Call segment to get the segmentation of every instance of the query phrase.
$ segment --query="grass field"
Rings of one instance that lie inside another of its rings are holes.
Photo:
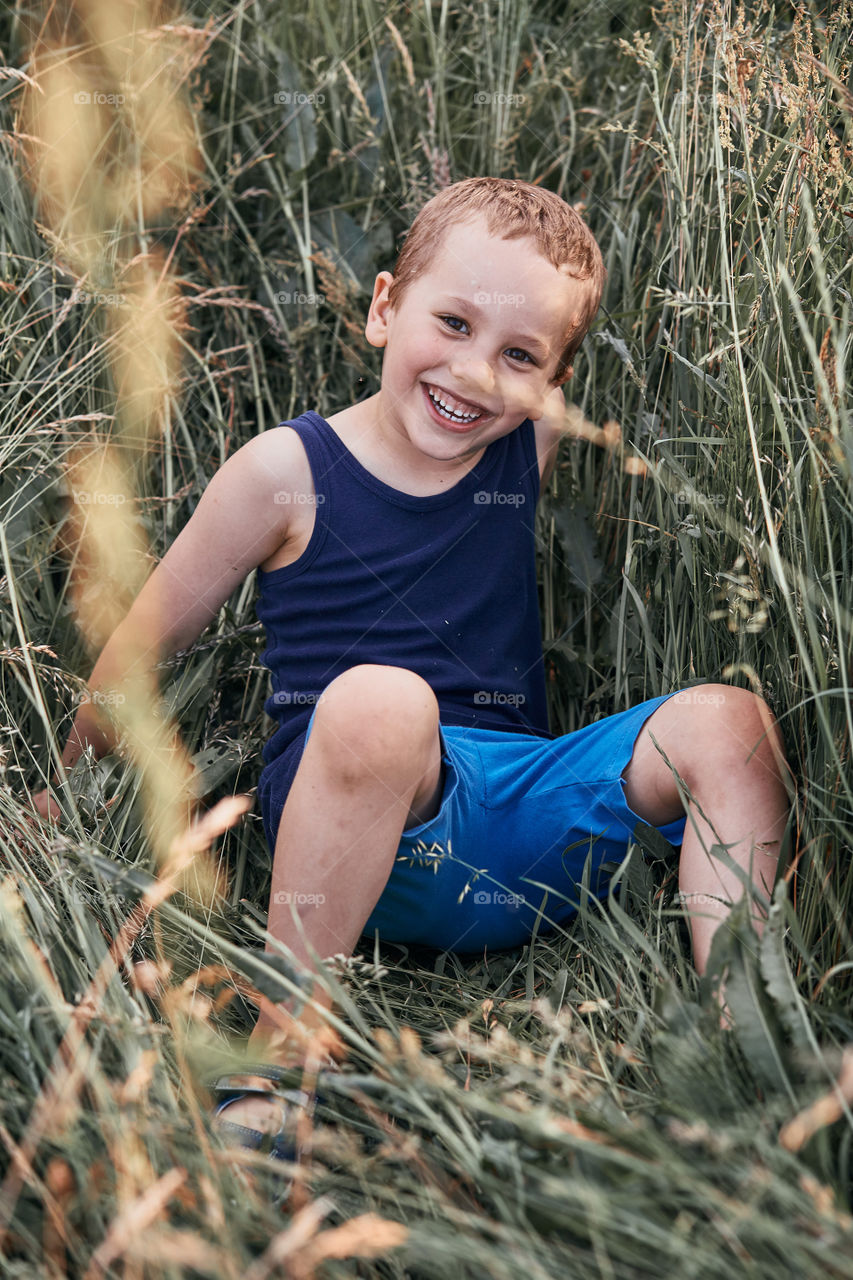
[[[66,3],[7,6],[0,17],[0,906],[0,1272],[11,1277],[489,1277],[853,1277],[853,777],[850,766],[853,587],[853,425],[847,377],[853,288],[853,5],[641,4],[306,1],[298,12],[270,1]],[[723,681],[761,691],[777,715],[799,786],[789,856],[760,946],[737,913],[724,950],[735,1030],[723,1033],[692,965],[672,861],[632,849],[607,903],[585,902],[575,921],[517,951],[474,959],[389,946],[330,968],[347,1056],[316,1117],[292,1196],[280,1204],[282,1170],[211,1137],[204,1081],[238,1058],[253,1020],[252,989],[274,991],[276,972],[260,960],[270,869],[259,813],[251,810],[181,863],[176,844],[193,784],[206,808],[257,786],[268,682],[249,578],[196,643],[111,699],[124,751],[76,763],[62,791],[63,821],[38,821],[29,799],[55,768],[99,648],[188,517],[218,465],[253,435],[311,406],[328,414],[377,388],[379,357],[362,336],[369,291],[420,205],[450,180],[487,173],[539,182],[582,206],[609,270],[603,306],[576,364],[570,434],[540,512],[541,600],[553,728],[562,733],[693,680]]]

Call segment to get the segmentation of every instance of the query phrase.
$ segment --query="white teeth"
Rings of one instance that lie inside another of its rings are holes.
[[[455,410],[449,405],[435,392],[431,389],[427,388],[431,400],[442,415],[453,421],[461,423],[473,421],[481,416],[481,412],[465,413]]]

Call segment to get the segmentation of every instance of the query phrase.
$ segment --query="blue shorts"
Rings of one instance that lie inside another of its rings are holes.
[[[515,947],[530,939],[541,909],[540,934],[575,915],[586,860],[590,891],[599,898],[607,895],[610,876],[601,869],[604,862],[622,860],[639,818],[627,805],[621,780],[644,722],[672,693],[648,700],[554,740],[522,734],[442,725],[440,731],[445,777],[439,812],[433,819],[404,831],[388,883],[364,927],[366,936],[378,931],[381,939],[462,952]],[[267,840],[273,850],[284,801],[275,801],[284,772],[292,776],[298,763],[289,750],[265,768],[258,787]],[[684,817],[659,829],[671,844],[681,844],[685,825]]]

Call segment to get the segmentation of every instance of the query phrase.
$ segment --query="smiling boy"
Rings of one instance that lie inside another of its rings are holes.
[[[311,972],[311,955],[351,954],[362,934],[464,951],[519,945],[530,936],[546,890],[545,919],[557,923],[572,915],[585,862],[590,857],[593,891],[607,893],[601,863],[622,856],[638,819],[654,825],[681,847],[679,881],[690,922],[696,968],[704,973],[713,933],[744,889],[739,876],[706,853],[717,842],[761,893],[772,888],[789,805],[779,733],[764,702],[746,690],[711,684],[656,698],[559,738],[548,731],[536,578],[535,503],[554,466],[566,412],[561,387],[599,304],[604,274],[599,248],[579,215],[554,194],[526,183],[479,177],[452,185],[430,201],[416,218],[394,270],[376,277],[365,330],[369,343],[385,351],[378,393],[326,419],[312,411],[250,441],[218,470],[187,525],[146,584],[124,626],[155,596],[171,623],[161,642],[167,653],[189,645],[249,571],[259,568],[258,615],[266,627],[273,693],[266,707],[281,723],[266,747],[258,794],[273,864],[268,930]],[[280,1124],[279,1106],[231,1083],[221,1093],[233,1133],[248,1143]],[[274,1079],[294,1048],[277,1034],[279,1012],[263,1008],[251,1042]],[[674,768],[693,797],[686,814]],[[107,663],[103,654],[89,682],[94,689]],[[86,725],[78,719],[73,739],[84,742]],[[69,740],[67,765],[80,750]]]

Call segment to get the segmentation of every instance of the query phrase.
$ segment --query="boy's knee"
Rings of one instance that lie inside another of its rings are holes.
[[[703,723],[701,736],[708,745],[731,754],[745,766],[757,755],[765,760],[774,759],[779,763],[785,761],[781,736],[772,710],[762,697],[748,689],[720,684],[707,684],[688,691],[696,696],[697,708],[703,707]]]
[[[318,702],[312,736],[318,732],[326,749],[334,753],[339,750],[345,767],[355,762],[369,768],[378,763],[406,763],[427,752],[438,739],[439,711],[435,695],[424,679],[408,669],[376,664],[361,664],[346,671],[327,686]]]

